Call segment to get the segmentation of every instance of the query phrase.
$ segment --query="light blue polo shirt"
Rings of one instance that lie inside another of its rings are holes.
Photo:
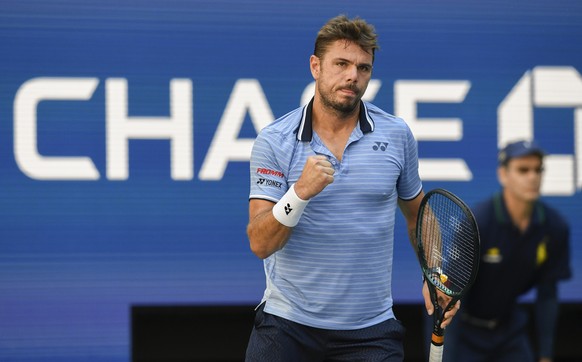
[[[263,298],[266,312],[312,327],[328,329],[357,329],[371,326],[393,317],[391,287],[395,217],[398,197],[407,200],[414,199],[423,189],[418,173],[418,161],[417,144],[407,124],[401,119],[387,113],[369,103],[361,102],[359,125],[353,129],[340,163],[312,130],[312,100],[308,105],[294,110],[263,129],[255,140],[250,163],[250,199],[262,199],[277,202],[300,177],[307,157],[313,155],[326,155],[335,168],[334,182],[310,200],[301,218],[284,247],[264,260],[266,288]]]

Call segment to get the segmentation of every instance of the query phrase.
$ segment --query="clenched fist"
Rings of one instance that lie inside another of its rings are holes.
[[[328,160],[326,156],[320,155],[313,156],[308,156],[301,175],[295,185],[295,191],[298,197],[304,200],[308,200],[310,199],[319,193],[328,185],[334,181],[334,169],[332,165]]]

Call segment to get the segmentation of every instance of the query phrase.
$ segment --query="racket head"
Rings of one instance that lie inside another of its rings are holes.
[[[459,197],[444,189],[433,189],[426,194],[420,204],[416,228],[418,255],[421,267],[427,282],[447,295],[457,300],[461,298],[471,286],[475,280],[479,266],[480,252],[480,236],[475,218],[471,210]]]

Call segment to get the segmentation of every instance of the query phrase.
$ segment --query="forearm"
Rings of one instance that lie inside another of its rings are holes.
[[[418,248],[417,245],[417,236],[416,229],[415,225],[408,225],[407,228],[408,233],[409,241],[414,251],[417,252]]]
[[[422,191],[415,199],[408,201],[398,200],[398,204],[401,211],[406,221],[406,226],[410,244],[415,252],[417,251],[417,236],[416,231],[417,217],[419,206],[421,201],[425,194]]]
[[[537,336],[539,343],[539,354],[540,358],[547,358],[551,360],[553,356],[554,338],[559,308],[559,304],[555,285],[546,285],[538,289],[538,296],[535,305],[536,328]]]
[[[268,210],[255,216],[249,223],[247,227],[247,234],[249,239],[252,252],[260,258],[265,259],[277,251],[284,247],[291,233],[292,228],[285,226],[275,219],[271,210]]]

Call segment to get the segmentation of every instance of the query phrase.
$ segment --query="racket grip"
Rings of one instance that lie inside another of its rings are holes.
[[[444,343],[444,335],[440,335],[440,336],[434,333],[432,335],[430,348],[429,355],[429,362],[441,362],[443,357]]]
[[[429,362],[441,362],[442,360],[443,355],[444,345],[442,345],[438,346],[431,343],[430,350],[429,358]]]

